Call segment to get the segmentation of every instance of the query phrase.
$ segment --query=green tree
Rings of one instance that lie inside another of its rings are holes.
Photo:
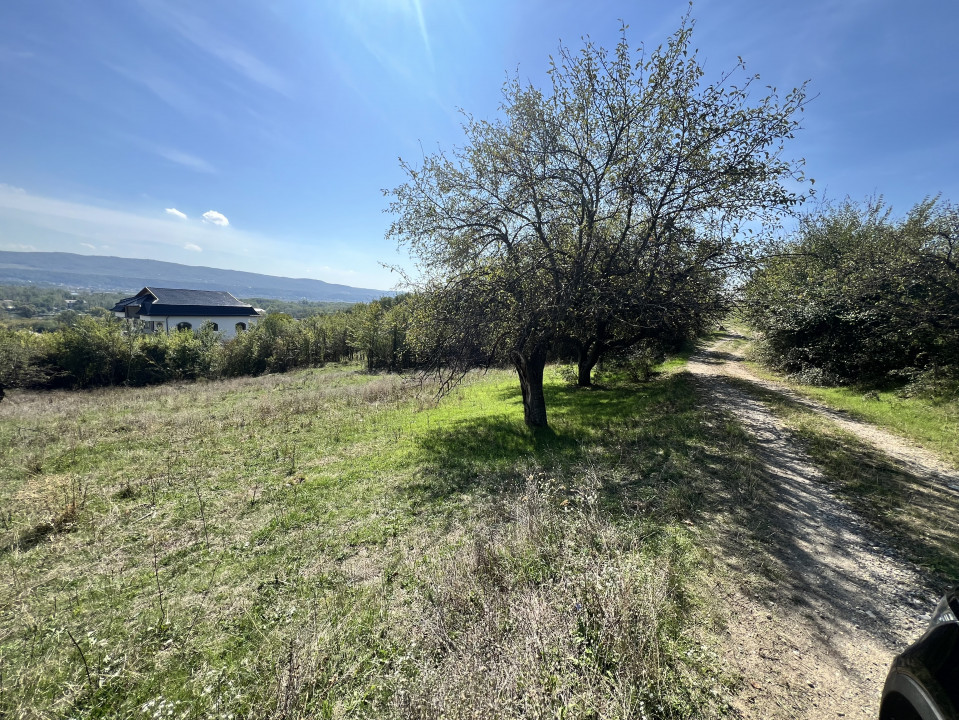
[[[47,359],[54,351],[54,341],[51,335],[41,335],[33,332],[12,330],[0,327],[0,390],[12,388],[42,387],[50,382],[52,372],[47,363]]]
[[[786,240],[778,253],[768,258],[747,284],[744,305],[748,319],[762,334],[768,359],[776,367],[823,383],[874,382],[927,368],[959,368],[959,215],[956,208],[930,199],[915,206],[905,218],[895,219],[881,198],[862,204],[848,200],[836,206],[828,205],[804,217],[796,234]]]
[[[591,293],[585,293],[580,306],[575,308],[564,332],[576,355],[578,364],[577,383],[581,386],[590,386],[593,367],[606,355],[629,356],[633,348],[642,345],[645,350],[673,350],[702,333],[729,310],[727,248],[721,243],[713,244],[689,229],[677,229],[670,233],[663,233],[658,251],[647,256],[634,258],[631,267],[609,274],[608,281],[593,288]]]
[[[525,422],[534,428],[547,425],[543,380],[544,367],[553,344],[572,337],[605,351],[610,331],[622,346],[643,339],[646,326],[677,312],[647,312],[655,304],[671,307],[681,297],[684,280],[717,271],[734,260],[741,226],[761,227],[803,199],[785,186],[801,176],[799,163],[782,158],[783,143],[795,132],[805,96],[802,86],[780,99],[775,91],[755,101],[750,95],[758,76],[746,76],[742,64],[709,85],[690,43],[693,23],[687,18],[666,45],[633,59],[625,34],[612,54],[587,42],[578,54],[563,47],[550,68],[551,87],[545,92],[512,79],[504,86],[501,118],[489,122],[466,116],[463,149],[427,156],[419,168],[402,162],[408,181],[391,191],[394,220],[388,234],[416,258],[420,275],[412,285],[421,291],[410,333],[422,360],[452,383],[471,364],[507,359],[516,369],[522,390]]]

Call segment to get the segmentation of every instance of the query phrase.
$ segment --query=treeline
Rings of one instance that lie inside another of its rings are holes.
[[[798,233],[766,260],[745,287],[745,310],[748,321],[762,333],[764,355],[770,364],[805,381],[821,384],[887,385],[908,383],[911,387],[936,394],[955,392],[959,383],[959,207],[931,200],[918,204],[903,218],[896,218],[881,200],[858,204],[848,200],[805,217]]]
[[[284,313],[296,319],[301,319],[320,314],[330,314],[345,311],[353,307],[356,303],[340,301],[320,301],[298,300],[294,301],[257,297],[242,298],[242,301],[264,310],[269,314]]]
[[[11,318],[31,318],[43,315],[48,315],[70,310],[87,310],[98,307],[110,307],[124,295],[117,293],[92,293],[72,291],[66,288],[29,285],[0,285],[0,319]]]
[[[108,309],[124,296],[118,293],[78,292],[64,288],[30,285],[0,285],[0,324],[9,329],[21,329],[42,332],[54,331],[75,321],[76,317],[81,314],[108,315]]]
[[[76,316],[70,325],[46,333],[0,328],[0,385],[10,388],[84,388],[112,385],[148,385],[173,380],[209,379],[278,372],[332,362],[363,361],[368,370],[399,370],[414,366],[414,358],[407,346],[408,310],[405,297],[385,297],[380,300],[354,306],[345,311],[297,320],[285,314],[270,314],[232,340],[224,341],[209,327],[166,334],[146,334],[122,320],[110,317]]]

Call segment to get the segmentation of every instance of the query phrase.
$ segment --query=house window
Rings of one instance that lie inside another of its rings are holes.
[[[211,329],[214,331],[218,331],[219,330],[218,325],[218,323],[214,322],[210,322]]]
[[[177,324],[176,329],[180,331],[185,330],[191,330],[192,328],[191,323],[185,321]]]
[[[238,322],[235,326],[235,330],[238,332],[243,331],[245,331],[247,328],[246,324],[242,322]]]

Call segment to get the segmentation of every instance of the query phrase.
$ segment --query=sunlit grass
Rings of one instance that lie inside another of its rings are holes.
[[[431,716],[488,717],[529,696],[528,717],[552,717],[564,703],[580,718],[617,704],[624,717],[639,717],[641,707],[664,706],[663,714],[721,714],[724,677],[702,624],[710,555],[691,532],[714,510],[716,495],[736,479],[735,458],[746,452],[739,435],[702,408],[692,382],[675,363],[648,383],[614,382],[601,391],[570,387],[551,368],[546,386],[551,428],[534,434],[525,429],[515,374],[501,370],[474,376],[440,403],[399,376],[368,376],[346,366],[219,382],[71,393],[11,393],[0,407],[0,707],[6,716],[305,717]],[[451,709],[454,697],[479,693],[485,682],[499,692]],[[624,656],[626,637],[643,638],[635,656]]]

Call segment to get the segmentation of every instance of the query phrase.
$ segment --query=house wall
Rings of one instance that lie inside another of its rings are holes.
[[[182,322],[187,322],[191,324],[193,330],[198,330],[207,322],[217,323],[218,332],[223,339],[233,339],[237,333],[235,327],[238,322],[244,323],[248,329],[255,325],[259,317],[215,316],[168,316],[164,317],[150,316],[148,320],[156,323],[154,332],[172,332],[176,331],[177,325]]]

